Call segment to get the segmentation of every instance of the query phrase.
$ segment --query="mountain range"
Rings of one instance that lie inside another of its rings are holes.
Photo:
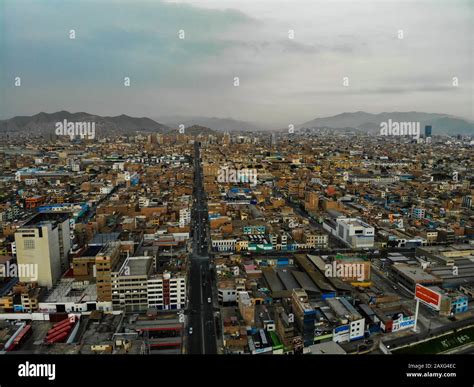
[[[56,122],[95,122],[96,132],[99,137],[114,134],[126,135],[141,131],[148,131],[162,133],[174,132],[182,123],[186,128],[195,127],[189,132],[205,133],[204,128],[221,132],[232,131],[254,131],[265,130],[263,126],[230,118],[169,116],[160,118],[158,122],[152,119],[144,117],[139,118],[126,115],[112,116],[101,116],[83,112],[73,113],[66,111],[61,111],[54,113],[46,113],[42,112],[32,116],[18,116],[5,120],[0,120],[0,132],[21,133],[30,133],[46,135],[54,134]],[[372,133],[378,133],[381,123],[386,122],[390,119],[394,122],[419,122],[422,133],[425,125],[431,125],[433,135],[442,134],[455,135],[459,134],[474,135],[474,123],[464,119],[445,114],[417,112],[386,112],[375,114],[360,111],[342,113],[334,116],[317,118],[296,126],[296,130],[319,128],[338,130],[354,129],[359,132]]]
[[[264,126],[257,124],[233,119],[233,118],[203,117],[201,116],[163,116],[156,119],[164,124],[171,127],[177,127],[181,124],[187,127],[194,125],[206,127],[218,131],[258,131],[265,130]]]
[[[66,120],[69,122],[95,122],[96,132],[101,136],[113,134],[118,134],[123,135],[133,133],[137,131],[145,131],[164,132],[169,130],[170,128],[146,117],[139,118],[123,115],[113,117],[96,115],[83,112],[73,113],[66,111],[60,111],[55,113],[46,113],[42,112],[32,116],[17,116],[7,120],[0,121],[0,132],[31,132],[44,135],[54,134],[56,122],[62,122]]]
[[[432,125],[432,135],[440,134],[455,135],[459,134],[474,135],[474,123],[460,118],[444,114],[417,112],[385,112],[377,114],[373,114],[361,111],[350,113],[344,113],[333,116],[314,119],[297,126],[296,129],[313,128],[325,128],[336,129],[351,128],[368,133],[379,133],[381,123],[386,122],[390,119],[394,122],[420,122],[421,131],[423,132],[425,125]]]

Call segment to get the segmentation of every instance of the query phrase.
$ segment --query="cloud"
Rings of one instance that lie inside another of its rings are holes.
[[[283,123],[308,121],[319,114],[378,107],[388,111],[392,105],[408,110],[435,111],[472,118],[472,67],[472,9],[466,1],[399,4],[367,1],[335,3],[326,1],[256,2],[241,0],[161,2],[155,1],[133,1],[3,0],[1,11],[0,65],[3,70],[0,91],[3,95],[0,113],[1,118],[63,109],[113,115],[123,113],[140,116],[176,115],[225,116],[279,126]],[[460,87],[454,91],[450,81],[454,75],[460,78]],[[13,87],[14,76],[22,76],[22,87]],[[351,87],[343,88],[341,84],[344,76],[350,77]],[[131,88],[123,87],[123,77],[131,77]],[[67,35],[72,28],[76,31],[76,39],[71,41]],[[240,77],[241,87],[233,87],[234,76]],[[398,29],[404,29],[404,40],[397,39]],[[289,29],[295,30],[295,39],[288,39]],[[185,40],[177,38],[179,30],[184,30]]]

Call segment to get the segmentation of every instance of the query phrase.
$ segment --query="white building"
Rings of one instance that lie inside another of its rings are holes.
[[[69,266],[68,259],[68,253],[71,247],[70,230],[70,224],[68,215],[61,213],[38,213],[15,232],[15,242],[18,264],[26,265],[32,268],[35,275],[25,276],[20,276],[19,280],[23,282],[38,282],[39,285],[51,288]]]
[[[140,208],[148,207],[150,203],[150,199],[146,197],[139,197],[138,203]]]
[[[152,307],[161,310],[169,310],[184,309],[186,302],[186,276],[181,273],[176,274],[168,272],[164,272],[163,274],[157,274],[149,278],[147,283],[148,293],[148,307]]]
[[[374,234],[375,236],[374,228],[360,219],[356,218],[336,218],[336,230],[332,232],[337,237],[353,248],[369,248],[374,247]]]
[[[106,195],[111,193],[113,188],[112,186],[104,186],[106,187],[101,187],[100,190],[100,194],[106,194]]]
[[[183,227],[190,224],[191,220],[191,212],[189,209],[185,208],[179,211],[179,221],[180,227]]]
[[[227,287],[223,286],[218,288],[218,300],[220,304],[233,303],[237,301],[237,291],[235,286],[233,287]]]
[[[26,185],[31,186],[29,185],[34,185],[38,184],[38,179],[36,178],[27,178],[24,180],[25,184]]]
[[[234,251],[237,241],[236,239],[212,239],[212,242],[211,240],[213,250],[218,251]]]
[[[333,298],[325,300],[336,315],[340,322],[340,325],[333,330],[333,341],[338,342],[345,342],[360,339],[364,337],[365,329],[365,320],[349,301],[342,297],[340,298]]]

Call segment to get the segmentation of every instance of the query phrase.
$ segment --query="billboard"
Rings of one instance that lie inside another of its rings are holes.
[[[414,327],[415,323],[415,316],[405,316],[401,313],[396,320],[393,321],[392,330],[392,332],[401,331],[399,330],[408,329]]]
[[[441,300],[441,294],[419,284],[416,284],[415,294],[415,298],[421,301],[431,307],[437,310],[441,309],[440,308]]]

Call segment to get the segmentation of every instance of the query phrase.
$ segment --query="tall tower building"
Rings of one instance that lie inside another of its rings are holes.
[[[432,137],[432,126],[430,125],[426,125],[425,128],[425,138]]]
[[[68,215],[63,213],[38,213],[15,232],[15,241],[17,253],[17,263],[25,270],[19,270],[19,280],[23,282],[38,282],[39,285],[51,288],[60,277],[63,272],[69,267],[68,262],[68,253],[71,246],[70,225]]]
[[[112,301],[112,272],[120,258],[120,241],[110,241],[104,246],[95,259],[96,280],[97,296],[98,301]]]
[[[224,145],[229,145],[231,141],[231,138],[229,133],[227,131],[225,134],[224,132],[223,140],[222,140]]]

